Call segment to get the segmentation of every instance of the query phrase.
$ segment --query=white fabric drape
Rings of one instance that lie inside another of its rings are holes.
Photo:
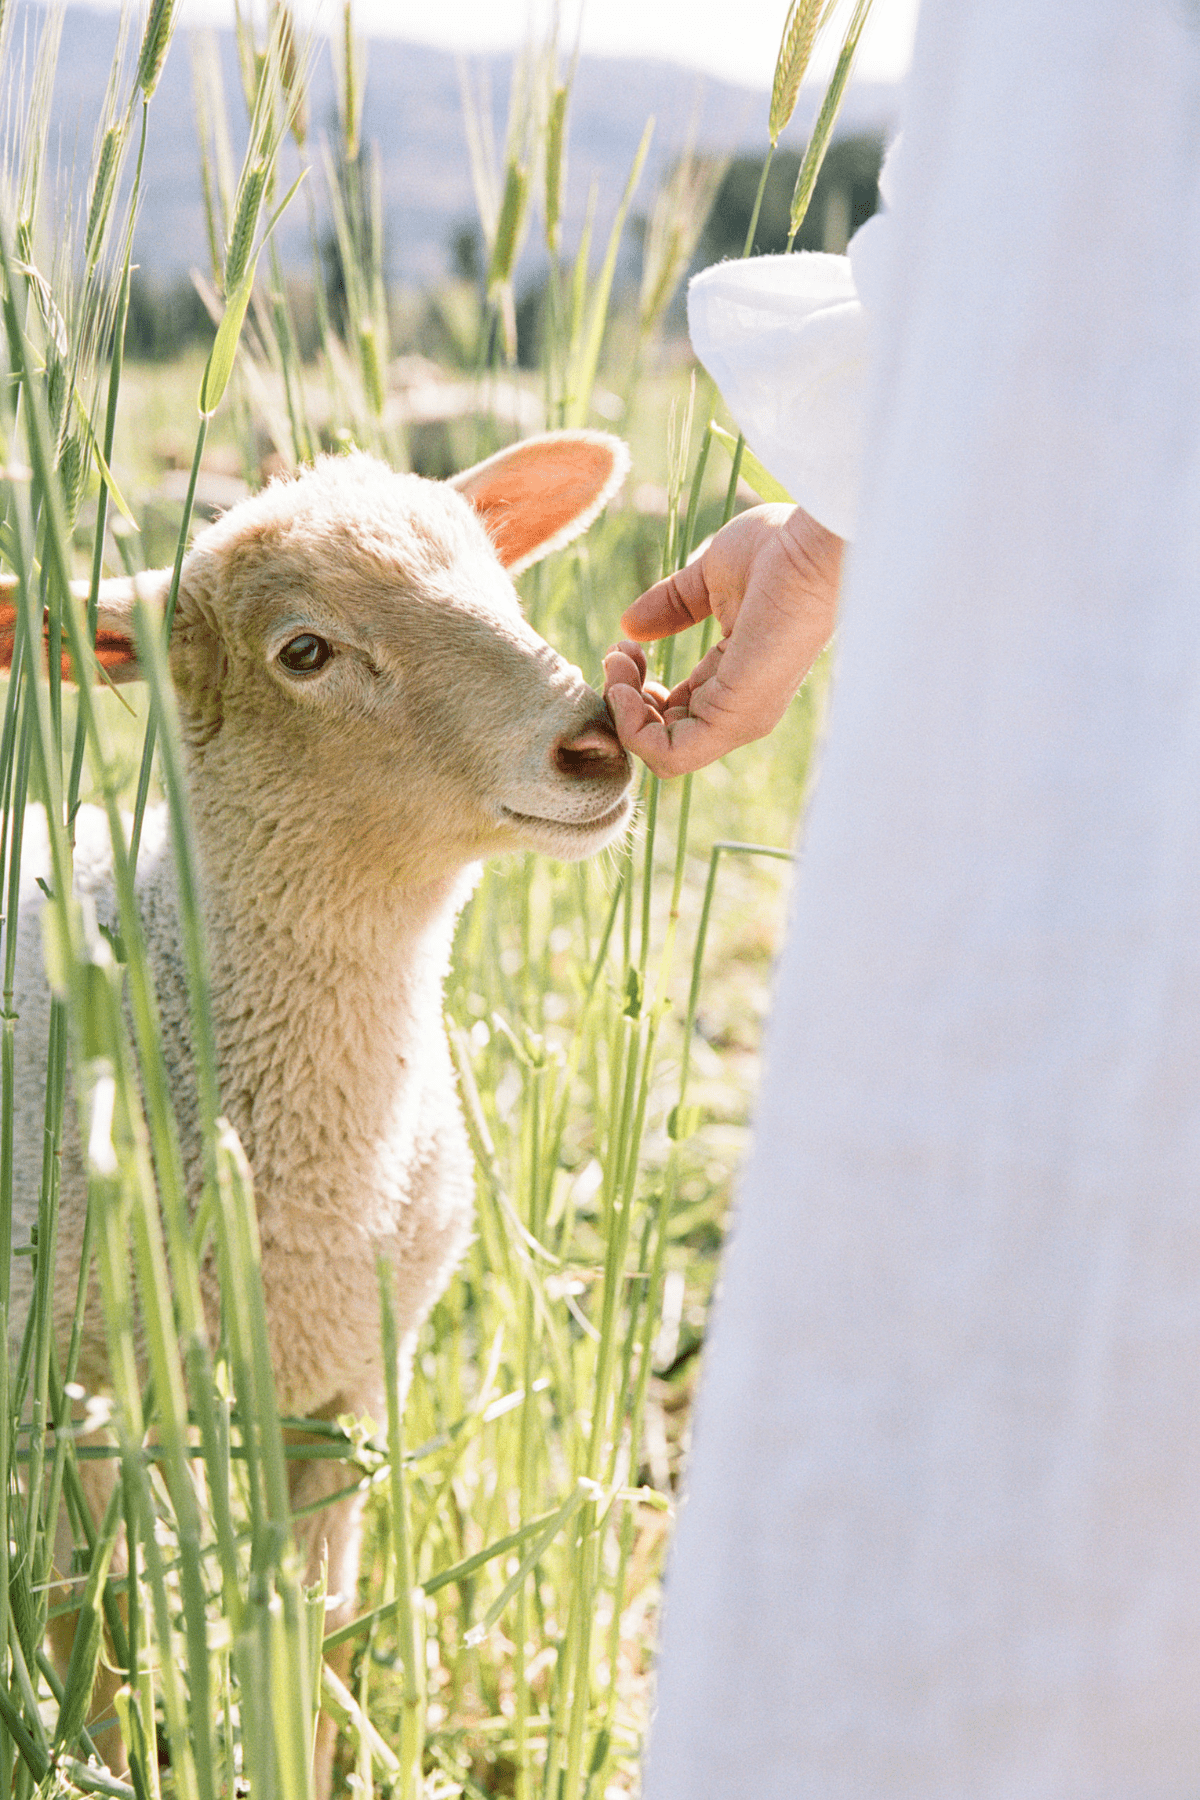
[[[644,1800],[1193,1800],[1200,1787],[1200,8],[1190,0],[924,0],[894,201],[892,291],[880,332],[866,468],[844,608],[831,726],[776,996],[759,1117],[703,1382],[689,1483],[670,1579]]]
[[[798,503],[838,536],[852,536],[863,449],[865,393],[871,336],[866,312],[860,302],[849,257],[807,252],[720,263],[694,277],[688,292],[689,333],[697,356],[712,376],[755,454]]]
[[[855,233],[844,256],[807,251],[726,261],[699,272],[688,285],[688,328],[695,354],[715,381],[754,454],[793,498],[829,530],[848,540],[854,535],[863,456],[868,383],[878,324],[887,311],[894,235],[887,212],[899,143],[890,148],[880,178],[881,209]]]

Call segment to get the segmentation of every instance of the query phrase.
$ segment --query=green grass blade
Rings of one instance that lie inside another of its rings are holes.
[[[738,473],[763,501],[795,505],[793,498],[746,447],[743,440],[710,420],[710,433],[728,452],[732,463],[737,458]]]

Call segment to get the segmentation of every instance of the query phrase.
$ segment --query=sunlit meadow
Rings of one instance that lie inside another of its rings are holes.
[[[328,139],[311,131],[304,86],[314,53],[278,3],[238,24],[242,92],[226,93],[212,45],[176,34],[171,0],[154,0],[147,16],[127,14],[89,164],[62,171],[43,152],[59,34],[53,11],[31,41],[2,6],[0,582],[14,652],[0,729],[4,990],[0,1052],[0,1303],[7,1321],[12,1256],[35,1258],[35,1307],[0,1333],[0,1560],[0,1798],[71,1789],[139,1799],[306,1796],[316,1708],[344,1726],[335,1780],[359,1791],[580,1800],[633,1792],[650,1699],[659,1586],[732,1177],[741,1152],[793,835],[819,725],[824,675],[811,681],[772,740],[669,788],[643,780],[637,826],[622,850],[570,868],[530,857],[489,864],[460,922],[446,1023],[477,1163],[477,1236],[423,1333],[407,1397],[393,1385],[386,1417],[315,1425],[299,1445],[273,1402],[249,1169],[222,1118],[206,1018],[206,949],[161,627],[143,626],[144,687],[111,693],[91,649],[100,576],[181,560],[211,473],[232,466],[253,482],[354,443],[419,469],[427,449],[394,381],[394,302],[384,279],[379,171],[361,129],[369,62],[347,5],[337,41],[339,124]],[[481,283],[431,296],[417,342],[455,352],[473,401],[447,410],[441,442],[465,465],[525,429],[619,422],[635,453],[628,493],[586,537],[521,580],[529,618],[593,679],[629,598],[685,557],[754,487],[777,494],[732,433],[711,432],[712,387],[660,351],[664,317],[688,268],[720,170],[685,155],[658,196],[639,191],[645,138],[608,237],[564,248],[560,225],[571,103],[571,59],[551,40],[518,61],[502,130],[467,70],[463,99],[485,257]],[[192,57],[208,227],[201,287],[217,327],[210,351],[155,369],[122,360],[147,120],[165,56]],[[177,857],[205,1139],[205,1197],[190,1214],[134,883],[150,808],[166,802],[165,852]],[[11,1242],[15,930],[24,850],[37,838],[54,1003],[46,1081],[44,1169],[34,1243]],[[301,1453],[339,1459],[346,1491],[369,1490],[369,1528],[349,1685],[323,1663],[324,1594],[304,1589],[288,1522],[286,1460]],[[79,1330],[55,1337],[48,1305],[55,1259],[81,1260],[100,1287],[110,1347],[111,1392],[84,1396],[75,1380]],[[766,161],[790,114],[825,8],[797,0],[788,13],[762,145]],[[101,817],[111,838],[121,932],[103,935],[74,893],[73,856]],[[86,1244],[64,1243],[57,1232],[58,1146],[78,1115],[92,1144]],[[540,368],[517,370],[515,281],[521,252],[540,239],[545,281]],[[793,228],[810,197],[871,0],[859,0],[797,184]],[[313,267],[284,270],[270,232],[284,206],[308,213]],[[104,1518],[89,1515],[77,1476],[83,1454],[117,1457],[120,1477]],[[186,446],[184,480],[164,498],[145,446],[165,423]],[[618,251],[635,200],[645,219],[640,287],[618,289]],[[214,1248],[223,1272],[223,1317],[208,1322],[199,1303],[199,1263]],[[71,1665],[59,1671],[46,1652],[47,1620],[78,1612]],[[101,1660],[123,1676],[113,1714],[94,1716],[89,1695]],[[322,239],[334,241],[342,282],[335,316],[323,275]],[[660,651],[662,673],[696,660],[698,632]],[[109,1447],[76,1442],[83,1413],[110,1423]],[[69,1569],[54,1539],[64,1509],[76,1550]]]

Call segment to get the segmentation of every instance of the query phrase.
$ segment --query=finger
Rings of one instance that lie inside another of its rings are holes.
[[[677,634],[710,614],[712,608],[702,558],[657,583],[635,600],[622,616],[621,627],[633,640],[645,642]]]
[[[646,668],[645,659],[640,649],[632,645],[622,645],[608,651],[603,660],[604,688],[606,696],[611,688],[618,685],[640,690],[645,679]]]
[[[645,762],[654,774],[662,778],[669,778],[698,770],[720,757],[730,745],[710,724],[680,709],[674,709],[674,717],[664,718],[643,703],[641,710],[626,705],[625,696],[637,700],[629,688],[613,690],[610,701],[619,738],[625,748]]]
[[[701,719],[690,714],[686,706],[675,706],[665,718],[652,698],[632,685],[621,683],[610,688],[605,696],[619,740],[657,775],[666,778],[697,770],[719,757],[736,742],[720,714]]]
[[[634,749],[637,754],[643,754],[637,746],[655,741],[655,727],[662,727],[661,716],[656,707],[638,690],[622,683],[610,689],[605,698],[618,738],[625,747]]]
[[[611,659],[620,657],[634,666],[638,683],[644,680],[647,672],[647,663],[645,653],[638,643],[623,639],[606,652],[603,660],[606,670]]]
[[[641,679],[645,680],[648,665],[646,655],[639,642],[626,639],[620,641],[616,647],[619,651],[632,660],[638,668]]]
[[[604,692],[606,697],[613,686],[626,686],[639,690],[657,711],[661,712],[668,691],[662,682],[645,677],[645,658],[639,646],[628,644],[610,650],[603,659],[604,679]]]

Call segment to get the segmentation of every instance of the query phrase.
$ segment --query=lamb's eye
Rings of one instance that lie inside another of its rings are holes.
[[[280,652],[278,660],[289,672],[297,674],[311,674],[323,668],[333,655],[332,647],[327,640],[315,634],[305,633],[288,642]]]

